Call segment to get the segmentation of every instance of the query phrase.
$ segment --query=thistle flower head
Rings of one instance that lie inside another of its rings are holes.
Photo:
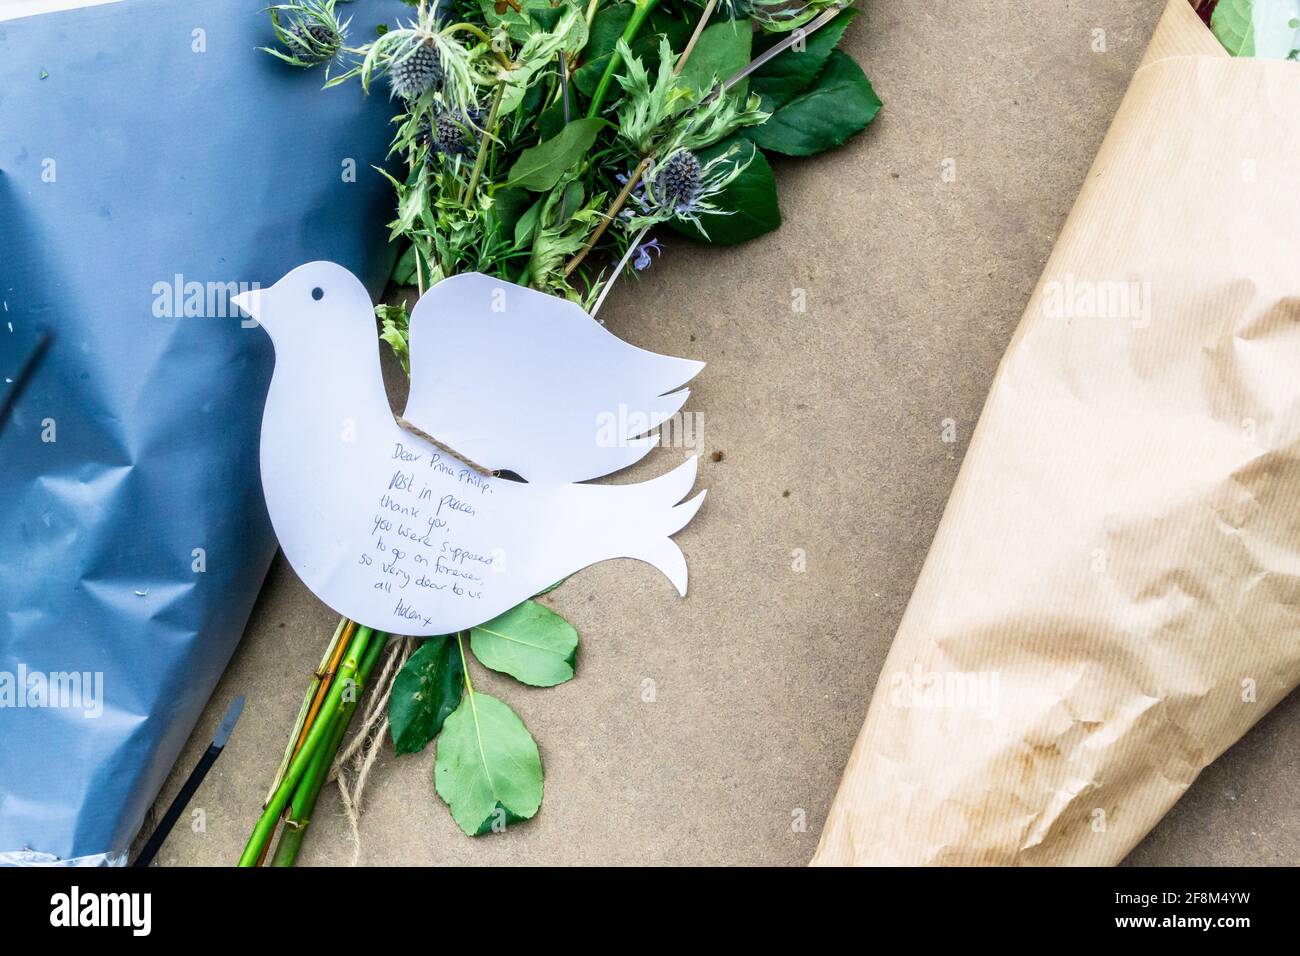
[[[693,211],[701,198],[703,183],[701,178],[702,166],[698,157],[688,149],[679,149],[664,162],[654,178],[654,193],[660,204],[672,210],[676,215],[687,215]]]
[[[335,0],[294,0],[289,3],[275,5],[270,8],[273,30],[282,50],[264,48],[267,52],[292,65],[306,68],[333,61],[343,49],[350,21],[340,21],[334,12]],[[289,17],[288,24],[281,21],[281,13]]]
[[[435,154],[458,156],[470,153],[478,141],[477,133],[483,119],[483,112],[477,108],[459,111],[438,107],[432,117],[425,120],[422,140],[428,147],[430,160]]]
[[[677,148],[643,180],[641,188],[630,193],[624,226],[630,231],[673,220],[691,223],[708,237],[700,217],[710,215],[729,215],[733,211],[718,207],[713,200],[747,168],[753,157],[753,152],[742,160],[736,158],[741,146],[735,145],[704,163],[692,150]]]
[[[422,5],[420,15],[416,20],[387,29],[375,40],[362,49],[364,57],[352,73],[360,78],[363,91],[369,92],[372,82],[379,76],[387,77],[392,97],[402,99],[407,105],[412,119],[401,136],[404,142],[394,145],[405,149],[420,131],[420,119],[415,115],[431,107],[435,99],[455,109],[465,109],[474,104],[479,86],[491,81],[477,69],[480,62],[494,56],[484,49],[470,50],[456,39],[457,26],[440,28],[438,18],[444,4]]]
[[[405,48],[396,52],[388,63],[388,77],[393,94],[407,101],[412,101],[433,90],[442,83],[444,75],[440,56],[434,42],[416,34]]]
[[[291,24],[289,31],[298,45],[304,49],[304,59],[310,58],[319,62],[332,58],[341,44],[341,36],[331,25],[317,21],[298,19]]]

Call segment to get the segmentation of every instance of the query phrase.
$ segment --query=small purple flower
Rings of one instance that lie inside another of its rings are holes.
[[[618,214],[620,218],[627,219],[633,218],[637,214],[634,210],[646,211],[649,207],[648,199],[644,180],[640,180],[631,192],[624,207]],[[615,177],[620,184],[626,186],[629,178],[628,174],[618,173]]]
[[[660,256],[662,255],[662,249],[657,238],[640,245],[637,251],[633,264],[634,268],[638,271],[643,271],[649,268],[652,262],[651,251]]]

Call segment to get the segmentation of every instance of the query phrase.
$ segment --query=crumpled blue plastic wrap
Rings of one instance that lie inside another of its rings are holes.
[[[394,256],[383,227],[393,211],[391,189],[370,166],[384,162],[392,108],[384,89],[364,98],[355,84],[322,92],[323,73],[292,68],[254,49],[271,41],[264,0],[126,0],[0,23],[0,372],[7,380],[0,394],[0,862],[120,863],[242,634],[275,548],[258,481],[258,432],[273,357],[267,336],[225,310],[232,283],[270,284],[295,265],[318,258],[339,261],[379,293]],[[345,5],[358,42],[409,9],[394,0],[365,0]]]

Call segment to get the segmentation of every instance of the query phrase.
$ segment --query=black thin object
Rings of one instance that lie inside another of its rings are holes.
[[[134,867],[146,867],[150,865],[178,820],[225,746],[242,712],[245,701],[244,695],[239,695],[231,702],[209,748],[205,751],[134,862]]]
[[[570,102],[568,84],[567,64],[564,52],[562,49],[558,54],[560,61],[560,74],[562,93],[564,119],[566,126],[570,121]]]
[[[50,336],[48,330],[42,327],[32,327],[22,324],[16,329],[12,321],[4,319],[4,324],[0,326],[0,422],[4,418],[9,406],[32,372],[47,346]],[[6,314],[0,311],[0,320]]]

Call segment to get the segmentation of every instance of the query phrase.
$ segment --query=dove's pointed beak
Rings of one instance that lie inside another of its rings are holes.
[[[251,289],[231,297],[230,302],[255,320],[260,320],[261,316],[260,312],[263,293],[261,289]]]

